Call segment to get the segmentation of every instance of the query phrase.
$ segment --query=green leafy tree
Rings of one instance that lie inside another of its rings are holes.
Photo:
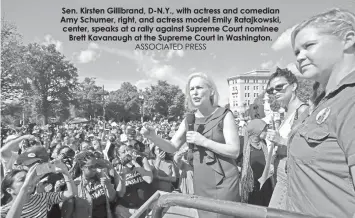
[[[297,96],[301,101],[306,102],[311,98],[314,92],[313,90],[313,86],[315,82],[313,80],[305,79],[299,79],[298,84],[298,88],[296,92]]]
[[[264,110],[264,100],[265,92],[261,92],[254,100],[253,104],[249,105],[249,114],[252,119],[260,119],[264,117],[265,117]]]
[[[121,121],[125,120],[126,111],[125,110],[125,104],[122,102],[109,102],[106,107],[106,116],[110,119],[112,118],[117,121]]]
[[[256,105],[263,105],[264,103],[264,101],[265,91],[264,91],[261,93],[254,99],[253,104]]]
[[[20,34],[16,31],[16,26],[7,21],[2,18],[1,25],[1,112],[6,108],[8,104],[20,104],[26,114],[29,108],[28,99],[30,95],[31,89],[29,82],[27,79],[29,75],[29,66],[25,59],[29,55],[24,45],[22,45],[22,38]],[[16,120],[16,118],[8,120]],[[6,115],[2,113],[3,117]]]
[[[75,100],[74,104],[75,110],[74,114],[72,108],[72,117],[76,116],[77,117],[83,117],[87,118],[101,116],[103,115],[103,111],[104,103],[103,99],[106,93],[107,94],[109,93],[107,92],[103,92],[103,87],[97,86],[96,83],[96,79],[87,77],[80,83],[79,83],[78,88],[76,91],[75,96]]]
[[[23,117],[23,106],[18,102],[10,102],[12,103],[8,103],[3,109],[1,114],[2,120],[1,118],[1,123],[12,126],[16,126],[19,125],[21,119],[22,121]]]
[[[29,77],[26,79],[30,81],[31,87],[31,91],[34,97],[33,102],[35,106],[35,112],[44,116],[45,125],[48,121],[48,117],[54,114],[52,110],[58,106],[69,109],[69,105],[74,98],[73,94],[77,87],[77,76],[78,78],[77,70],[72,63],[65,59],[63,55],[55,49],[55,45],[52,44],[47,46],[34,43],[27,45],[27,51],[31,54],[26,57],[26,61],[30,68]],[[70,113],[64,112],[68,115]]]
[[[185,96],[183,92],[182,91],[178,91],[175,96],[171,106],[169,106],[168,116],[172,119],[179,118],[177,117],[182,117],[185,112]]]
[[[25,46],[22,45],[22,38],[20,34],[16,31],[16,26],[3,19],[2,18],[1,25],[1,90],[2,109],[9,100],[20,100],[24,96],[24,92],[29,90],[29,85],[26,79],[28,75],[29,67],[26,61],[26,56],[28,56]]]
[[[110,93],[108,99],[108,103],[114,102],[118,105],[115,105],[120,107],[120,106],[124,105],[124,112],[123,116],[120,115],[119,117],[124,117],[125,120],[135,120],[140,119],[141,115],[140,114],[141,101],[139,98],[139,93],[137,87],[128,82],[124,82],[123,84],[122,82],[120,89],[117,90]],[[112,106],[114,105],[110,105],[110,109]],[[123,112],[122,110],[119,111]]]
[[[150,87],[149,90],[146,90],[147,100],[147,110],[150,115],[156,115],[164,117],[174,117],[183,116],[185,109],[185,96],[182,91],[179,87],[175,85],[171,85],[164,81],[159,80],[157,84]]]

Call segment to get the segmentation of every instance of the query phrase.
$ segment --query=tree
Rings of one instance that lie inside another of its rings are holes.
[[[276,100],[275,95],[269,95],[269,97],[270,109],[274,112],[278,112],[281,106],[279,102]]]
[[[19,124],[23,117],[22,118],[23,113],[23,109],[21,104],[17,102],[11,102],[13,103],[8,103],[3,109],[1,114],[2,120],[1,118],[1,122],[11,126],[16,126]]]
[[[73,94],[77,88],[77,76],[78,78],[77,70],[72,63],[65,59],[63,55],[55,49],[55,45],[52,44],[47,46],[35,43],[27,45],[27,51],[31,54],[26,57],[26,61],[30,67],[29,78],[27,78],[31,84],[31,90],[34,95],[34,103],[37,114],[42,114],[44,117],[45,125],[48,121],[48,117],[53,114],[53,109],[57,106],[69,108],[69,104],[73,101]]]
[[[185,96],[182,91],[179,87],[175,85],[171,85],[164,81],[159,80],[157,85],[152,85],[149,90],[146,90],[147,100],[147,107],[148,113],[152,116],[156,115],[166,117],[175,117],[182,116],[185,111]]]
[[[128,82],[124,82],[123,84],[122,82],[120,89],[110,93],[109,96],[108,101],[109,103],[114,102],[118,105],[115,106],[124,105],[124,110],[125,112],[123,117],[127,120],[135,120],[139,119],[141,115],[140,114],[139,109],[141,105],[141,103],[139,97],[139,93],[136,86],[135,86]],[[113,106],[112,104],[111,107]]]
[[[3,19],[2,18],[1,37],[1,95],[2,105],[10,100],[21,100],[20,97],[24,95],[24,90],[28,90],[29,86],[26,80],[26,76],[29,70],[28,66],[25,59],[28,54],[26,50],[25,46],[23,46],[21,41],[22,39],[21,35],[16,31],[16,26]]]
[[[90,78],[86,77],[82,82],[78,84],[78,88],[75,94],[75,97],[76,101],[74,102],[75,110],[75,116],[82,117],[90,118],[91,117],[95,117],[103,114],[103,109],[104,103],[103,98],[105,94],[108,94],[108,92],[103,93],[103,88],[96,85],[96,79],[94,78]]]
[[[258,95],[257,98],[254,99],[253,104],[258,105],[263,105],[264,103],[264,101],[265,91],[264,91]]]
[[[249,105],[249,115],[251,118],[252,119],[260,119],[264,117],[265,117],[264,108],[264,100],[265,92],[261,92],[254,100],[253,104]]]
[[[305,79],[299,79],[298,83],[298,87],[296,92],[297,96],[301,101],[306,102],[311,98],[314,92],[313,90],[313,86],[315,82],[313,80]]]
[[[173,105],[169,106],[168,116],[172,119],[177,119],[178,117],[182,117],[185,111],[185,95],[181,92],[183,91],[178,91],[175,96],[173,101]]]
[[[106,115],[108,118],[112,118],[118,121],[126,120],[125,119],[126,112],[125,110],[125,106],[123,102],[109,102],[106,107]]]

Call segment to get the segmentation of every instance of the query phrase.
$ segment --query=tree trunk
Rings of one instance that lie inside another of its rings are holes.
[[[42,104],[44,120],[44,125],[47,125],[48,124],[49,108],[47,97],[48,96],[44,96],[43,98],[42,96]]]

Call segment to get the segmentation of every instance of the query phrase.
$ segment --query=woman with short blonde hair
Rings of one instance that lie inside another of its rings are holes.
[[[190,95],[187,94],[188,93],[190,92],[190,83],[193,78],[203,78],[206,84],[213,94],[210,97],[210,99],[212,106],[218,106],[219,96],[219,92],[218,94],[217,88],[213,80],[206,74],[201,72],[191,74],[188,78],[188,81],[185,90],[186,92],[186,100],[188,107],[189,110],[193,110],[197,108],[194,106]]]
[[[355,14],[346,10],[338,9],[334,9],[315,16],[303,22],[295,28],[292,34],[292,46],[303,77],[314,80],[326,89],[322,99],[316,102],[312,112],[306,117],[299,120],[293,128],[289,136],[288,149],[288,157],[287,180],[288,184],[286,209],[315,216],[346,217],[353,217],[355,213],[355,193],[354,189],[355,179],[355,137],[354,133],[355,123]]]
[[[239,156],[240,146],[237,127],[234,121],[234,117],[231,111],[225,108],[218,106],[218,93],[214,82],[206,75],[202,73],[195,73],[189,76],[186,88],[186,99],[189,109],[195,112],[188,117],[194,119],[184,119],[179,128],[170,141],[165,140],[155,134],[154,128],[148,126],[142,127],[142,134],[167,153],[175,153],[185,142],[191,145],[189,151],[193,157],[193,164],[194,172],[193,183],[194,194],[197,195],[216,199],[234,201],[239,201],[239,191],[238,187],[239,179],[239,173],[235,159]],[[221,218],[231,217],[203,211],[198,211],[199,217],[208,218],[216,217]]]

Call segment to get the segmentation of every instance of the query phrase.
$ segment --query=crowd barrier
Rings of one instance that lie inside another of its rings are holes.
[[[272,208],[264,207],[242,203],[236,202],[217,200],[209,198],[199,196],[182,194],[174,193],[169,193],[157,191],[150,199],[131,216],[131,218],[138,218],[144,213],[149,210],[151,210],[149,217],[156,218],[160,218],[165,217],[169,218],[169,213],[164,214],[168,208],[172,206],[176,206],[186,208],[192,208],[216,213],[221,214],[234,216],[240,218],[320,218],[322,217],[317,217]],[[175,215],[174,217],[179,217]]]

